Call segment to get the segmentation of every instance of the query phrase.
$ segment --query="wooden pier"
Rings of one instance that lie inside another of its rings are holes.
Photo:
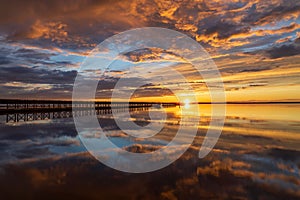
[[[179,105],[178,103],[145,102],[129,102],[129,104],[125,102],[118,102],[98,101],[92,102],[94,101],[78,101],[74,102],[70,101],[54,100],[27,100],[5,99],[0,99],[0,115],[10,114],[17,113],[25,113],[48,112],[62,111],[83,110],[88,110],[92,109],[97,110],[110,109],[114,108],[121,109],[126,107],[133,108],[148,108],[153,106],[158,105],[162,107],[173,107]]]

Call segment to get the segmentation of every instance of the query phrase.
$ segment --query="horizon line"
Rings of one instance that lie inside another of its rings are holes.
[[[300,104],[300,101],[232,101],[230,102],[190,102],[190,104]],[[18,101],[22,102],[27,101],[36,102],[41,101],[39,102],[47,101],[52,102],[50,101],[63,102],[73,102],[72,100],[52,99],[0,99],[0,103],[4,103],[6,101]],[[164,102],[156,101],[130,101],[130,103],[174,103],[181,104],[185,102],[174,102],[168,101]],[[125,101],[121,101],[97,100],[94,101],[90,100],[79,100],[75,102],[100,102],[107,103],[111,102],[122,103],[126,103]]]

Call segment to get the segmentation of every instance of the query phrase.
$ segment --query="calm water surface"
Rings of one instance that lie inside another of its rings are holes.
[[[0,188],[2,199],[167,199],[300,199],[300,104],[281,104],[277,105],[228,105],[225,125],[221,136],[213,151],[203,159],[198,159],[198,152],[209,125],[210,119],[210,105],[200,105],[201,119],[198,128],[198,133],[193,143],[185,154],[172,164],[158,171],[142,174],[133,174],[116,171],[102,164],[90,155],[79,140],[72,118],[51,119],[22,122],[6,122],[6,116],[0,116]],[[163,130],[153,138],[147,139],[142,139],[131,137],[119,130],[110,114],[102,114],[98,116],[100,125],[106,132],[111,141],[121,148],[138,153],[149,152],[167,144],[174,136],[179,127],[180,119],[180,112],[178,107],[164,109],[167,113],[167,119]],[[149,124],[149,110],[133,110],[131,114],[131,119],[141,126]],[[184,125],[186,132],[195,127],[195,123],[191,122]],[[164,110],[155,109],[150,111],[158,114]],[[191,120],[193,117],[193,107],[191,107]],[[182,144],[186,144],[183,139]]]

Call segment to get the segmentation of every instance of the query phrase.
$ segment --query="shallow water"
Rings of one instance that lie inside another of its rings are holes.
[[[198,153],[204,137],[209,126],[211,109],[209,105],[200,105],[200,121],[198,125],[192,120],[185,123],[183,129],[187,135],[191,129],[198,128],[198,133],[189,149],[176,161],[170,165],[157,171],[143,174],[132,174],[118,171],[110,168],[101,163],[89,154],[79,138],[72,118],[67,118],[40,120],[21,122],[6,122],[7,116],[0,116],[0,189],[3,199],[51,199],[55,198],[72,199],[197,199],[205,198],[214,199],[300,199],[300,156],[300,104],[277,104],[275,105],[227,105],[226,119],[222,134],[212,152],[203,159],[198,159]],[[150,110],[155,115],[165,111],[168,115],[161,132],[153,138],[141,139],[130,136],[123,132],[117,127],[111,114],[105,113],[98,116],[99,122],[108,137],[117,147],[140,153],[153,151],[167,144],[175,136],[180,124],[180,107]],[[131,119],[138,125],[145,126],[149,123],[149,109],[131,111]],[[182,136],[181,145],[189,145]],[[193,107],[191,107],[190,118],[194,119]],[[162,122],[158,120],[154,123],[161,124]],[[209,127],[215,129],[222,127]]]

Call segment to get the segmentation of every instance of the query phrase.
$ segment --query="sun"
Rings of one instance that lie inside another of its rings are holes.
[[[190,100],[189,99],[185,99],[184,102],[184,107],[185,109],[189,109],[190,107]]]

